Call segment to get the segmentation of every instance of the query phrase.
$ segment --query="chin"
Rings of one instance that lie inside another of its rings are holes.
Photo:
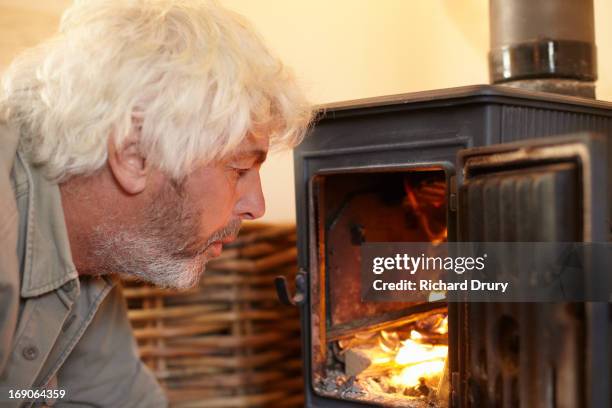
[[[198,286],[202,275],[204,273],[208,257],[202,255],[195,258],[187,260],[165,260],[165,262],[156,262],[142,269],[127,274],[133,276],[159,287],[178,290],[187,290]]]
[[[206,266],[206,262],[201,262],[196,262],[196,265],[181,272],[178,277],[175,281],[174,289],[183,290],[190,289],[198,286],[201,278],[205,270]]]

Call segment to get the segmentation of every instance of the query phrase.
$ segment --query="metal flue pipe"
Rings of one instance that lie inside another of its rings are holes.
[[[593,0],[490,0],[490,49],[489,58],[491,82],[542,91],[594,98],[597,73]]]

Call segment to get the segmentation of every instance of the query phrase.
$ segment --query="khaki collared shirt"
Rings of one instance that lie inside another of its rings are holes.
[[[30,165],[24,155],[17,152],[18,131],[0,122],[0,407],[13,407],[50,405],[60,407],[166,407],[167,402],[161,389],[152,374],[140,360],[127,316],[125,302],[113,279],[106,277],[79,277],[72,260],[58,185],[47,181],[38,168]],[[32,393],[46,389],[46,396],[36,400],[14,398],[17,391]],[[53,390],[64,391],[64,398],[53,398]]]

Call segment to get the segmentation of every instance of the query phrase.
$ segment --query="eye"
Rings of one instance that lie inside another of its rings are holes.
[[[232,171],[239,177],[241,177],[245,175],[249,172],[251,168],[249,167],[231,167]]]

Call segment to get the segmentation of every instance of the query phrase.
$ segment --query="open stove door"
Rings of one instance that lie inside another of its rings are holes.
[[[451,358],[452,405],[456,407],[503,407],[542,408],[565,407],[609,407],[610,325],[607,304],[585,303],[578,304],[528,303],[468,303],[453,306],[458,328],[451,336]],[[457,225],[456,240],[468,242],[541,242],[545,241],[574,242],[600,242],[609,240],[608,180],[610,168],[607,162],[608,152],[605,137],[596,134],[583,133],[468,149],[459,152],[456,197]]]

